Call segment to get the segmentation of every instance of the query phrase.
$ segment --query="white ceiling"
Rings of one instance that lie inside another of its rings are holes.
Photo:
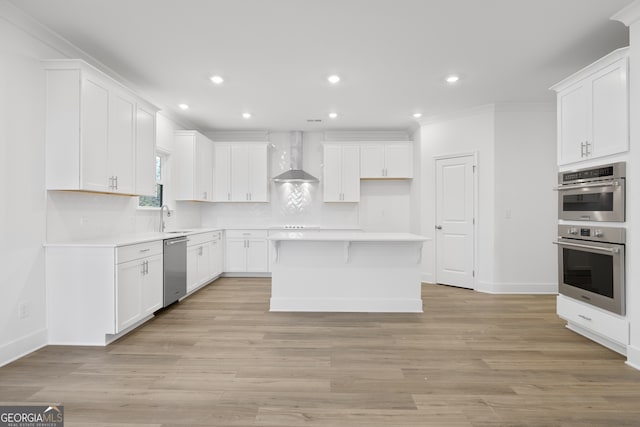
[[[203,131],[218,129],[269,130],[405,129],[415,124],[414,111],[428,116],[493,103],[555,100],[548,87],[612,50],[629,44],[627,27],[608,18],[632,0],[90,0],[12,0],[14,4],[134,85],[137,90],[177,117]],[[458,72],[463,78],[455,87],[444,83],[445,75]],[[213,73],[224,76],[225,84],[216,87],[208,80]],[[325,78],[335,72],[343,79],[334,87]],[[191,107],[186,113],[177,108],[178,103],[187,103]],[[250,111],[254,117],[246,121],[240,115]],[[330,120],[327,114],[334,110],[340,117]],[[322,119],[322,123],[308,123],[307,119]]]

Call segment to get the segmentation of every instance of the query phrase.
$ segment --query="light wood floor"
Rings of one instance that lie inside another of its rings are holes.
[[[268,313],[270,288],[268,279],[221,279],[175,306],[117,342],[105,348],[50,346],[0,369],[0,402],[63,403],[67,426],[166,426],[619,426],[640,426],[640,373],[625,365],[623,357],[567,330],[555,314],[554,296],[497,296],[437,285],[423,285],[424,314]]]

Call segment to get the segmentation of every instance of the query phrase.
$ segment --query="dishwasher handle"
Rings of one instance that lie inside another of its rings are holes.
[[[186,242],[189,240],[186,238],[180,238],[178,239],[165,240],[164,243],[167,246],[185,242]]]

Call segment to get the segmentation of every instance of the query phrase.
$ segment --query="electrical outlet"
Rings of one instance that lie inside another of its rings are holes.
[[[27,303],[23,303],[25,302],[19,304],[18,309],[20,319],[24,319],[28,317],[29,316],[28,307]]]

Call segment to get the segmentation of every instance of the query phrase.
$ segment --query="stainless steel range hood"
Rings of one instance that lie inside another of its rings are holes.
[[[316,183],[320,181],[317,178],[302,170],[302,131],[292,131],[290,137],[289,153],[290,159],[290,170],[273,177],[272,180],[277,183],[284,183],[288,182],[301,183],[307,182],[308,183]]]

